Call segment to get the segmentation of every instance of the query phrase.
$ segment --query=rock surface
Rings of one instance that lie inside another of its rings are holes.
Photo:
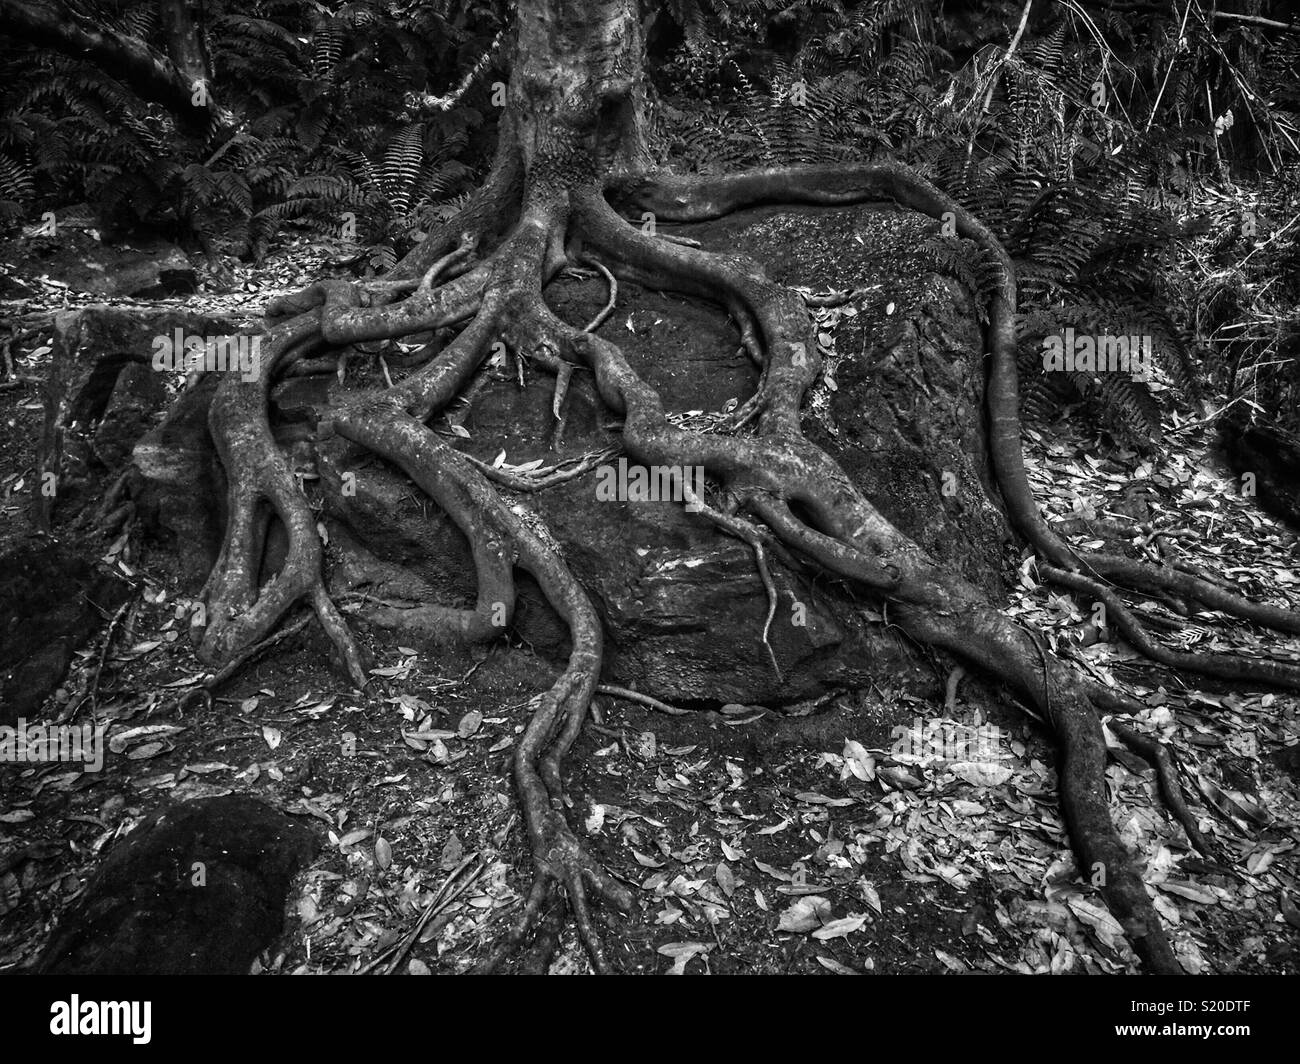
[[[282,931],[284,905],[292,877],[314,857],[319,844],[310,829],[256,800],[239,794],[176,804],[153,814],[113,848],[56,929],[36,968],[44,974],[246,974],[257,955]]]
[[[1256,496],[1261,507],[1295,527],[1300,529],[1300,437],[1271,422],[1259,419],[1248,422],[1243,419],[1221,423],[1220,435],[1230,466],[1239,478],[1253,473]]]
[[[775,279],[819,289],[849,285],[871,291],[859,314],[842,318],[835,330],[835,388],[819,383],[804,426],[810,437],[837,457],[883,513],[940,559],[998,596],[1009,538],[1001,512],[991,503],[983,427],[982,344],[971,299],[958,285],[933,275],[916,251],[933,225],[915,215],[881,211],[797,211],[773,208],[681,230],[709,247],[740,250],[764,261]],[[775,670],[761,638],[769,606],[749,548],[672,502],[597,501],[594,474],[518,500],[542,517],[603,616],[608,636],[605,679],[677,703],[787,703],[883,676],[921,686],[931,681],[912,653],[864,602],[823,577],[771,563],[780,599],[769,637],[781,672]],[[460,533],[380,463],[337,442],[324,448],[320,463],[324,512],[382,559],[417,577],[404,593],[447,604],[473,604],[473,567]],[[630,362],[662,394],[666,409],[694,425],[751,393],[757,377],[725,316],[706,304],[622,285],[618,311],[600,330],[621,345]],[[551,411],[553,380],[530,372],[521,389],[512,364],[480,390],[466,419],[464,449],[491,463],[503,450],[510,464],[557,461],[618,443],[586,373],[574,375],[559,436]],[[519,637],[554,658],[567,651],[566,634],[526,581],[514,627]],[[553,309],[568,321],[583,324],[603,306],[604,284],[563,280],[546,291]],[[304,389],[298,385],[284,405],[300,411]],[[349,472],[357,489],[351,498],[341,488]]]
[[[679,230],[711,249],[742,251],[762,261],[775,279],[820,291],[851,286],[866,293],[826,328],[835,355],[812,393],[804,431],[841,462],[879,509],[936,557],[999,597],[1011,540],[987,471],[983,408],[983,343],[971,297],[956,283],[935,275],[920,249],[938,225],[918,215],[883,207],[834,210],[762,209]],[[769,636],[777,669],[762,642],[769,604],[749,548],[672,501],[599,501],[593,473],[514,502],[542,517],[603,616],[607,631],[606,680],[682,704],[785,704],[882,677],[923,690],[934,685],[934,673],[886,623],[870,598],[808,568],[771,563],[780,598]],[[272,408],[295,470],[302,475],[329,538],[330,586],[392,599],[468,607],[476,596],[468,545],[453,524],[387,465],[335,437],[313,445],[310,438],[341,386],[331,374],[283,381],[272,391]],[[726,314],[703,302],[623,284],[617,312],[601,327],[663,399],[676,421],[697,428],[721,423],[723,410],[750,395],[758,379]],[[553,378],[526,367],[523,388],[511,357],[505,365],[487,370],[463,423],[462,449],[485,461],[552,463],[616,445],[620,437],[584,370],[573,376],[559,426],[552,415]],[[220,491],[204,414],[210,391],[194,388],[136,448],[137,500],[151,532],[171,545],[191,585],[199,584],[216,549]],[[512,636],[557,662],[567,653],[567,633],[528,578],[521,576]],[[546,290],[547,301],[567,321],[585,325],[605,304],[604,283],[563,278]],[[353,354],[346,388],[381,380],[371,361]],[[273,526],[267,552],[280,541]]]
[[[229,324],[219,319],[167,309],[155,310],[93,306],[57,315],[55,322],[51,373],[44,390],[45,419],[37,457],[37,481],[49,488],[34,492],[36,526],[47,529],[74,516],[89,503],[97,503],[115,475],[124,467],[137,441],[156,423],[167,403],[166,374],[152,367],[155,338],[182,334],[203,336],[232,331]]]
[[[150,239],[116,247],[96,242],[89,245],[78,264],[62,272],[60,279],[75,291],[108,297],[158,298],[195,292],[196,288],[195,271],[185,253],[179,248],[163,241]]]
[[[130,591],[125,583],[110,575],[100,573],[73,551],[56,543],[40,540],[20,546],[0,558],[0,724],[12,726],[19,717],[34,717],[44,701],[61,683],[77,650],[110,619]]]

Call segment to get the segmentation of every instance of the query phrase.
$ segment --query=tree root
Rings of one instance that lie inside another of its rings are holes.
[[[1108,618],[1135,648],[1151,659],[1176,669],[1228,680],[1245,680],[1300,691],[1300,668],[1285,663],[1218,654],[1196,653],[1173,650],[1152,639],[1115,592],[1080,572],[1072,572],[1041,564],[1038,571],[1046,579],[1069,589],[1086,592],[1105,605]]]
[[[1177,768],[1171,753],[1164,743],[1113,720],[1106,725],[1129,748],[1149,762],[1156,771],[1159,790],[1163,801],[1184,829],[1192,845],[1204,856],[1211,856],[1210,846],[1200,830],[1197,818],[1190,812],[1177,776]]]
[[[528,834],[534,877],[518,921],[477,970],[493,971],[533,937],[525,963],[540,970],[549,962],[567,908],[596,971],[612,970],[593,919],[591,896],[624,911],[633,897],[585,852],[566,819],[561,769],[597,691],[673,710],[635,693],[599,684],[604,640],[598,615],[542,524],[519,504],[507,505],[490,481],[523,493],[582,474],[597,456],[534,478],[490,468],[460,453],[425,425],[466,387],[496,339],[562,377],[576,364],[592,371],[600,399],[623,420],[623,447],[639,461],[700,467],[762,525],[699,501],[710,521],[750,544],[770,603],[762,640],[779,672],[769,635],[777,601],[764,550],[786,551],[888,599],[893,620],[906,634],[1007,680],[1028,698],[1059,740],[1062,807],[1082,875],[1098,887],[1148,969],[1181,972],[1143,884],[1110,819],[1104,777],[1106,746],[1096,708],[1131,712],[1130,701],[1076,675],[974,587],[937,564],[875,509],[833,459],[802,436],[799,410],[821,364],[805,298],[768,280],[759,263],[644,234],[618,216],[595,186],[538,178],[522,190],[519,166],[502,152],[483,191],[394,272],[393,283],[367,287],[324,281],[273,305],[270,353],[256,382],[223,382],[213,406],[211,428],[230,481],[230,526],[209,589],[209,618],[200,654],[215,662],[257,642],[298,598],[310,601],[359,685],[364,679],[359,652],[325,591],[313,514],[269,431],[266,395],[271,376],[320,348],[397,337],[465,322],[455,339],[397,385],[350,400],[321,425],[398,467],[449,515],[472,545],[479,594],[474,609],[421,605],[420,626],[432,635],[482,642],[500,635],[514,610],[514,568],[530,572],[571,633],[572,650],[564,673],[541,697],[514,753],[514,779]],[[1102,600],[1133,645],[1178,668],[1227,669],[1216,656],[1182,654],[1152,643],[1114,593],[1088,574],[1154,586],[1286,630],[1300,630],[1290,612],[1248,601],[1189,573],[1103,556],[1079,557],[1049,530],[1033,502],[1020,451],[1014,356],[1015,280],[1007,254],[981,223],[906,168],[888,165],[780,170],[720,179],[636,178],[612,190],[666,221],[691,221],[759,202],[850,203],[887,195],[936,217],[946,214],[1004,268],[991,313],[993,368],[989,385],[992,461],[1014,522],[1044,558],[1049,578]],[[691,432],[667,419],[660,396],[634,372],[619,348],[594,332],[615,307],[618,277],[719,301],[738,323],[744,347],[762,368],[759,387],[735,420],[754,432],[745,436]],[[610,296],[597,319],[583,329],[558,320],[542,302],[542,285],[566,264],[566,245],[605,274]],[[1155,763],[1166,800],[1198,846],[1166,749],[1119,725],[1115,733]],[[257,586],[268,506],[289,533],[289,555],[279,573]],[[1232,677],[1292,684],[1294,670],[1278,663],[1233,663]],[[501,204],[517,204],[517,222],[483,260],[469,265],[469,246],[492,243],[502,230]]]
[[[297,600],[307,599],[337,650],[355,686],[364,686],[367,676],[361,653],[325,590],[321,574],[321,545],[312,511],[275,442],[267,417],[267,390],[271,375],[281,362],[313,341],[315,330],[311,319],[299,318],[273,333],[254,381],[228,377],[217,390],[209,416],[210,428],[228,479],[228,521],[221,551],[207,588],[206,626],[197,654],[205,663],[222,664],[263,638]],[[290,546],[282,568],[260,589],[257,584],[269,518],[267,504],[286,529]]]
[[[772,202],[846,205],[884,198],[953,224],[958,236],[971,239],[998,267],[999,281],[990,305],[989,342],[992,361],[987,391],[990,417],[990,449],[995,474],[1013,523],[1050,564],[1069,571],[1085,570],[1137,589],[1166,591],[1199,601],[1209,607],[1289,634],[1300,634],[1300,614],[1289,609],[1252,601],[1194,575],[1115,555],[1077,553],[1049,528],[1036,505],[1025,469],[1021,441],[1015,334],[1016,283],[1012,263],[998,240],[975,216],[911,169],[894,161],[872,164],[792,167],[710,178],[682,178],[667,174],[618,179],[609,193],[664,221],[683,222],[711,219],[750,206]]]
[[[651,697],[621,686],[606,684],[599,684],[596,692],[640,704],[667,714],[677,716],[684,716],[691,715],[692,711],[679,708]]]

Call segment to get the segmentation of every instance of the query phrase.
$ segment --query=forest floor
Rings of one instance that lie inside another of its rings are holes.
[[[604,696],[567,762],[571,818],[606,869],[635,888],[637,912],[610,920],[604,931],[613,962],[624,971],[869,973],[1135,971],[1135,962],[1095,891],[1078,879],[1060,815],[1052,750],[1039,726],[1002,694],[967,678],[948,706],[879,684],[840,696],[802,718],[755,706],[671,716]],[[104,632],[82,650],[52,709],[80,699],[94,683],[113,752],[100,773],[69,772],[68,765],[0,766],[0,971],[29,965],[105,850],[160,804],[239,791],[315,823],[326,844],[293,889],[286,932],[253,970],[344,973],[385,965],[390,949],[428,916],[400,971],[462,972],[508,927],[530,870],[508,771],[513,745],[554,668],[517,645],[444,660],[363,632],[375,655],[375,682],[359,695],[327,669],[324,638],[311,626],[235,677],[211,704],[181,697],[203,679],[185,632],[189,604],[126,538],[103,547],[102,563],[132,581],[137,605],[102,659]],[[1134,724],[1171,744],[1215,859],[1198,858],[1159,801],[1149,766],[1119,749],[1108,773],[1114,818],[1138,859],[1188,971],[1297,972],[1300,929],[1300,699],[1178,678],[1115,644],[1090,641],[1088,620],[1072,602],[1038,585],[1023,566],[1009,607],[1096,678],[1119,685],[1150,707]],[[1194,560],[1254,593],[1300,603],[1299,537],[1239,497],[1206,425],[1173,423],[1157,457],[1116,451],[1066,419],[1028,431],[1026,461],[1049,518],[1079,532],[1096,515],[1127,522],[1150,544],[1156,529]],[[0,390],[0,551],[25,536],[42,408],[35,384]],[[232,292],[191,296],[192,306],[254,304],[315,277],[324,248],[297,244],[223,279]],[[1146,613],[1186,648],[1271,652],[1300,662],[1300,645],[1213,614],[1181,618],[1150,602]],[[929,745],[931,721],[988,743],[978,756],[954,757]],[[37,336],[13,350],[19,372],[39,379],[49,366],[47,341]],[[588,960],[569,929],[552,970],[585,972]],[[429,909],[449,875],[464,889]],[[26,278],[40,303],[64,297]]]

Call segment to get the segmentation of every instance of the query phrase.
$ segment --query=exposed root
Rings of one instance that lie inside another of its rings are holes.
[[[1077,553],[1049,528],[1035,503],[1024,465],[1021,441],[1015,335],[1016,283],[1011,261],[995,236],[970,212],[911,169],[897,162],[867,164],[795,167],[708,178],[684,178],[662,174],[637,178],[621,178],[609,191],[664,221],[683,222],[713,218],[753,205],[775,202],[846,205],[885,197],[937,219],[950,218],[959,236],[970,239],[999,266],[1000,279],[990,305],[989,339],[992,362],[987,391],[990,419],[990,450],[996,477],[1013,522],[1048,563],[1071,572],[1081,570],[1139,589],[1177,593],[1234,616],[1292,634],[1300,634],[1300,614],[1292,610],[1252,601],[1196,576],[1116,555]]]
[[[608,289],[608,299],[601,311],[584,327],[583,331],[588,333],[595,332],[613,312],[617,301],[618,293],[618,284],[616,279],[604,265],[595,259],[587,259],[605,279]]]
[[[950,671],[946,681],[944,705],[945,711],[950,714],[955,710],[959,685],[965,674],[965,668],[959,664]]]
[[[1177,769],[1172,755],[1166,745],[1113,719],[1107,726],[1125,745],[1149,762],[1156,771],[1159,789],[1163,801],[1184,829],[1190,842],[1204,856],[1211,856],[1209,844],[1199,829],[1198,819],[1188,809],[1177,775]]]
[[[633,897],[585,852],[566,819],[561,769],[597,691],[677,714],[684,711],[625,689],[599,684],[604,640],[596,611],[549,537],[532,516],[505,503],[491,482],[525,493],[580,476],[609,454],[591,455],[532,476],[492,468],[457,451],[425,424],[463,391],[497,338],[557,375],[556,418],[573,365],[589,368],[602,401],[623,420],[623,446],[640,461],[701,467],[763,525],[697,501],[708,520],[750,544],[769,603],[762,641],[780,676],[769,635],[778,602],[765,551],[790,551],[889,600],[891,617],[905,633],[1008,681],[1029,699],[1059,741],[1061,801],[1082,875],[1099,888],[1148,969],[1181,972],[1142,882],[1110,819],[1104,775],[1106,746],[1096,709],[1132,713],[1132,702],[1076,675],[974,587],[942,567],[880,515],[835,461],[801,435],[800,405],[822,364],[804,296],[769,281],[758,262],[702,251],[694,241],[651,236],[622,221],[595,188],[544,173],[523,194],[519,160],[503,149],[485,189],[378,286],[324,281],[271,306],[270,354],[257,381],[222,383],[210,422],[231,484],[226,539],[209,587],[209,623],[200,652],[207,661],[228,660],[262,638],[296,600],[309,601],[359,685],[365,680],[360,654],[324,588],[314,516],[269,430],[266,397],[271,376],[319,350],[464,324],[456,338],[395,386],[356,398],[322,426],[402,469],[461,529],[473,549],[479,592],[473,610],[427,604],[397,611],[432,637],[485,641],[499,636],[515,608],[514,568],[530,572],[571,633],[572,650],[564,673],[540,699],[515,751],[514,776],[532,853],[534,878],[517,923],[478,968],[490,972],[531,939],[524,963],[545,969],[567,909],[596,971],[611,971],[592,913],[591,896],[626,911]],[[903,166],[780,169],[721,179],[637,178],[617,191],[665,221],[690,221],[759,202],[852,203],[886,194],[936,217],[951,212],[960,235],[972,238],[1004,268],[990,314],[993,367],[988,389],[994,469],[1015,523],[1045,560],[1045,576],[1106,602],[1117,626],[1136,647],[1171,665],[1300,688],[1300,670],[1274,663],[1241,662],[1168,650],[1154,643],[1101,578],[1157,589],[1289,631],[1300,631],[1300,620],[1288,611],[1251,602],[1194,574],[1109,556],[1079,556],[1048,528],[1034,504],[1020,453],[1014,354],[1015,278],[1004,250],[980,222]],[[762,371],[756,394],[737,412],[736,425],[753,425],[752,437],[691,432],[667,419],[660,396],[633,371],[619,347],[594,333],[616,304],[618,277],[721,302],[738,324],[743,346]],[[576,248],[606,278],[610,298],[585,329],[559,322],[540,299],[543,284],[566,264],[565,246]],[[1167,749],[1122,726],[1111,728],[1156,765],[1165,799],[1198,847]],[[280,572],[258,586],[269,514],[286,526],[290,552]],[[502,203],[514,227],[482,260],[469,264],[473,246],[491,246],[503,230]]]
[[[1029,695],[1055,731],[1062,749],[1061,784],[1063,806],[1083,874],[1098,885],[1148,968],[1161,972],[1181,971],[1154,910],[1109,817],[1104,786],[1105,743],[1093,709],[1079,681],[1059,662],[1048,660],[1032,636],[992,607],[978,590],[941,569],[877,513],[828,457],[805,441],[799,432],[798,409],[819,362],[806,315],[796,295],[769,283],[757,267],[740,259],[654,243],[612,216],[603,203],[593,203],[582,215],[586,236],[613,268],[641,280],[743,304],[755,320],[766,355],[765,400],[756,439],[705,439],[668,425],[659,403],[612,345],[593,338],[567,336],[572,348],[593,366],[602,396],[616,411],[626,412],[624,440],[629,452],[645,461],[662,461],[664,451],[707,467],[711,475],[748,497],[752,507],[781,540],[841,575],[877,586],[894,602],[899,625],[918,640],[947,649],[1007,679]],[[795,517],[788,504],[796,500],[817,523],[816,529]]]
[[[1196,653],[1173,650],[1152,639],[1134,615],[1111,589],[1079,572],[1071,572],[1042,564],[1038,570],[1045,579],[1070,589],[1085,592],[1104,604],[1108,619],[1135,648],[1153,660],[1177,669],[1229,680],[1244,680],[1300,691],[1300,668],[1285,663],[1218,654]]]
[[[450,401],[480,363],[496,330],[515,316],[519,302],[540,294],[540,276],[560,265],[549,260],[552,231],[563,224],[552,201],[533,203],[499,255],[475,269],[492,282],[471,324],[432,363],[383,395],[364,397],[335,413],[332,430],[399,467],[454,519],[472,546],[478,575],[478,603],[473,611],[427,605],[422,621],[427,627],[475,642],[494,637],[509,623],[514,604],[513,567],[518,564],[532,574],[555,610],[569,625],[573,647],[567,669],[541,700],[516,749],[514,774],[534,859],[534,881],[520,923],[479,969],[490,972],[525,939],[561,887],[595,971],[612,970],[592,920],[588,892],[623,911],[632,907],[631,892],[611,878],[586,854],[566,820],[561,775],[562,760],[581,729],[601,668],[603,636],[596,612],[558,554],[523,518],[506,505],[477,466],[430,430],[423,420]],[[408,305],[416,303],[420,330],[441,314],[434,306],[457,281],[444,288],[377,310],[358,309],[349,291],[325,289],[322,322],[333,320],[326,337],[389,334],[411,321]],[[410,623],[410,611],[403,611],[403,623]]]
[[[360,651],[325,590],[321,574],[321,545],[312,511],[271,433],[266,411],[268,380],[279,364],[316,340],[315,322],[300,317],[271,333],[256,380],[246,381],[231,375],[218,387],[209,416],[210,428],[228,479],[228,521],[221,552],[209,582],[205,633],[197,652],[201,660],[221,665],[264,637],[296,601],[309,600],[356,687],[362,687],[368,678]],[[290,544],[283,566],[263,587],[258,585],[268,521],[267,505],[286,530]]]
[[[619,448],[609,448],[552,466],[522,473],[495,467],[471,456],[465,456],[468,461],[486,477],[514,491],[528,493],[537,492],[580,477],[620,454]]]

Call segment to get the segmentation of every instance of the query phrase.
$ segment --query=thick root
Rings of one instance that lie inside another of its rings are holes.
[[[1096,715],[1079,681],[1061,663],[1047,659],[1034,638],[990,605],[978,590],[939,568],[925,553],[881,517],[829,457],[803,439],[798,430],[798,408],[812,376],[807,317],[748,264],[727,257],[652,241],[595,203],[582,216],[584,234],[614,269],[657,284],[718,293],[745,305],[755,321],[766,356],[768,394],[755,439],[723,438],[686,432],[668,423],[657,396],[635,375],[613,343],[576,333],[553,321],[543,324],[570,351],[591,365],[604,400],[625,416],[624,441],[629,453],[642,460],[703,463],[711,476],[743,496],[787,547],[810,554],[828,568],[852,578],[862,573],[895,604],[896,623],[920,641],[945,648],[1003,677],[1032,698],[1060,740],[1062,802],[1082,872],[1098,886],[1147,966],[1159,972],[1181,971],[1151,903],[1109,817],[1104,781],[1105,743]],[[796,500],[818,525],[814,528],[795,518],[789,503]]]
[[[218,388],[210,414],[210,426],[228,480],[228,520],[221,553],[209,581],[205,629],[197,653],[201,660],[219,665],[262,640],[296,601],[309,600],[356,687],[364,686],[367,678],[362,656],[346,624],[325,591],[321,574],[321,545],[314,516],[270,430],[266,410],[268,381],[278,365],[316,340],[315,326],[309,319],[299,318],[273,330],[256,378],[248,382],[231,376]],[[267,506],[284,527],[290,545],[283,565],[264,587],[257,587],[269,518]]]
[[[1078,553],[1051,530],[1037,508],[1025,469],[1022,450],[1015,334],[1016,284],[1012,262],[996,237],[966,209],[907,166],[893,162],[867,164],[791,167],[709,178],[682,178],[665,174],[619,180],[608,190],[613,197],[668,222],[702,221],[762,203],[801,203],[834,206],[889,199],[934,218],[951,220],[958,235],[972,240],[998,268],[1000,278],[989,308],[990,373],[987,390],[992,465],[1013,523],[1048,564],[1069,571],[1081,571],[1137,589],[1183,596],[1222,612],[1291,634],[1300,634],[1300,613],[1290,609],[1255,602],[1190,573],[1150,565],[1144,561],[1114,555]]]
[[[514,777],[528,832],[534,878],[518,921],[478,970],[491,971],[532,938],[525,965],[545,968],[567,907],[596,971],[612,970],[592,916],[591,897],[627,911],[633,895],[591,860],[566,819],[561,770],[599,684],[603,647],[599,617],[542,525],[519,505],[507,505],[490,481],[523,493],[582,474],[599,456],[528,479],[501,473],[461,454],[425,425],[467,385],[497,338],[557,373],[557,412],[573,365],[590,369],[603,402],[624,419],[623,447],[640,462],[699,466],[762,525],[697,499],[713,523],[750,544],[771,601],[774,597],[765,551],[799,555],[890,600],[892,620],[917,641],[944,649],[1008,681],[1028,697],[1059,740],[1062,805],[1082,875],[1099,889],[1149,970],[1181,971],[1143,884],[1110,819],[1104,775],[1106,746],[1096,709],[1131,712],[1129,701],[1077,676],[969,584],[945,570],[880,515],[833,459],[801,435],[801,403],[821,364],[804,299],[767,279],[758,263],[647,236],[621,220],[596,190],[544,182],[517,196],[518,165],[508,151],[494,168],[489,189],[403,263],[393,280],[365,288],[339,282],[319,283],[271,308],[285,319],[272,330],[270,356],[257,382],[223,384],[212,411],[212,428],[230,479],[230,520],[220,562],[211,579],[210,616],[202,653],[216,661],[258,641],[297,599],[308,598],[358,681],[365,681],[358,653],[321,580],[321,550],[312,513],[269,432],[266,397],[271,374],[321,347],[388,338],[466,322],[457,338],[398,384],[337,409],[326,427],[397,466],[450,515],[472,545],[479,594],[473,610],[425,605],[417,621],[428,632],[478,642],[496,637],[512,616],[516,565],[532,574],[572,635],[567,669],[541,698],[515,752]],[[1143,581],[1286,630],[1299,630],[1290,612],[1250,602],[1188,572],[1174,579],[1126,559],[1080,558],[1049,529],[1034,504],[1020,453],[1014,358],[1015,273],[997,241],[979,222],[909,170],[888,165],[784,170],[713,180],[638,179],[616,190],[666,220],[692,220],[764,201],[847,203],[888,196],[937,217],[951,211],[960,234],[974,239],[1005,268],[992,307],[993,370],[989,385],[994,467],[1015,523],[1046,560],[1051,579],[1101,598],[1133,644],[1176,667],[1205,667],[1204,655],[1184,655],[1153,644],[1113,593],[1087,573]],[[734,426],[752,425],[753,435],[716,435],[683,430],[666,417],[661,399],[632,369],[618,347],[593,331],[617,301],[617,277],[720,301],[740,325],[744,347],[761,367],[760,385]],[[582,329],[557,320],[541,301],[542,284],[566,264],[566,247],[605,274],[610,296],[598,319]],[[268,506],[289,532],[289,558],[274,579],[257,588]],[[505,200],[521,204],[517,223],[487,258],[470,266],[470,248],[499,227],[484,206]],[[1189,824],[1167,750],[1116,731],[1152,760],[1174,814]],[[1232,677],[1292,683],[1286,666],[1235,662]]]

